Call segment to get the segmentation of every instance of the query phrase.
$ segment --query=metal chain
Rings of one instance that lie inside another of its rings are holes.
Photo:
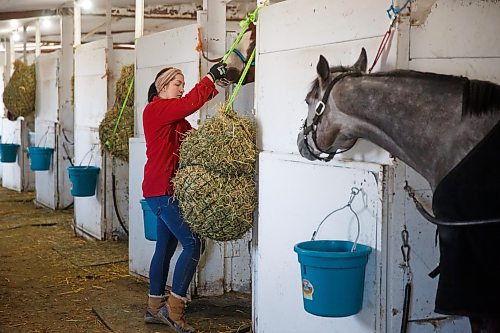
[[[401,232],[402,242],[401,250],[403,258],[403,263],[400,265],[404,272],[403,281],[406,279],[406,282],[404,292],[404,298],[402,316],[401,329],[401,333],[406,333],[408,325],[410,310],[410,305],[412,286],[412,277],[413,279],[410,263],[410,255],[409,234],[405,223]]]
[[[412,279],[412,274],[410,264],[410,248],[411,250],[409,243],[409,235],[406,224],[405,224],[401,233],[402,241],[401,251],[403,256],[403,262],[401,265],[402,269],[404,270],[407,281],[411,283]]]

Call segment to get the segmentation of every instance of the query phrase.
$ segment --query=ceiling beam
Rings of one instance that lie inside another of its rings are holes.
[[[59,10],[53,9],[46,9],[42,10],[21,11],[17,12],[0,12],[0,21],[2,20],[21,19],[28,18],[32,18],[58,15]]]

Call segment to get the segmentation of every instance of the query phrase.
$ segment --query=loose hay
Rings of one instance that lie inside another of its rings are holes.
[[[175,190],[185,222],[189,224],[192,230],[202,236],[219,241],[227,241],[241,238],[252,226],[253,214],[255,207],[256,197],[255,184],[253,178],[246,175],[242,176],[228,176],[208,170],[200,166],[188,166],[178,171],[174,180]]]
[[[201,236],[219,241],[226,241],[239,239],[251,228],[257,199],[254,177],[257,149],[255,144],[256,130],[255,123],[249,119],[238,115],[233,111],[225,112],[222,105],[215,117],[202,124],[198,130],[189,132],[182,142],[180,150],[180,167],[173,181],[175,196],[179,201],[180,208],[185,222],[189,224],[192,230]]]
[[[14,119],[20,116],[27,116],[33,113],[35,109],[36,81],[35,64],[28,65],[17,59],[14,64],[14,70],[13,74],[4,90],[3,97],[3,101],[6,108],[14,117]]]
[[[125,161],[129,161],[129,149],[128,144],[129,138],[134,136],[134,111],[133,107],[134,103],[133,89],[132,89],[124,108],[122,115],[115,134],[113,135],[114,128],[119,116],[120,111],[125,99],[131,81],[134,75],[134,65],[131,65],[122,67],[120,78],[117,80],[115,93],[116,97],[114,106],[106,112],[105,116],[99,127],[99,135],[102,147],[112,155]]]

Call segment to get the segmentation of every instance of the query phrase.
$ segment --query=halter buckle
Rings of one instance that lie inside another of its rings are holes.
[[[317,116],[320,116],[324,111],[326,106],[324,102],[323,101],[319,101],[316,106],[316,108],[315,112]]]

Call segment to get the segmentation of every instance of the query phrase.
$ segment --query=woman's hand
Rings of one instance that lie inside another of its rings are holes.
[[[219,62],[212,66],[207,74],[212,80],[214,82],[221,79],[225,77],[226,75],[227,67],[226,69],[227,64],[222,62]]]

